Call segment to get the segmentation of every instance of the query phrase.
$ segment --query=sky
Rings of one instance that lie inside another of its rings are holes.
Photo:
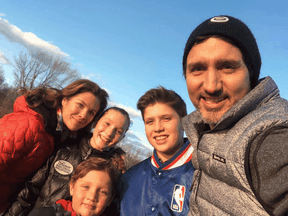
[[[140,113],[136,108],[137,100],[148,90],[161,85],[168,89],[176,91],[186,102],[188,114],[195,110],[188,96],[185,80],[182,74],[182,57],[186,41],[195,27],[208,18],[219,15],[229,15],[238,18],[248,25],[257,40],[262,60],[262,66],[260,77],[271,76],[278,85],[282,97],[288,99],[288,72],[287,68],[288,46],[287,38],[288,32],[288,1],[278,0],[271,1],[263,0],[243,0],[239,1],[223,0],[219,1],[169,0],[147,0],[143,1],[131,0],[88,0],[84,1],[68,0],[56,0],[45,1],[27,0],[23,1],[17,0],[11,1],[5,0],[0,3],[0,64],[4,69],[7,84],[13,85],[12,67],[13,59],[22,51],[34,52],[43,51],[51,55],[63,58],[71,63],[80,73],[83,78],[91,79],[109,92],[111,105],[116,105],[127,109],[133,120],[133,124],[127,137],[133,140],[134,144],[150,147],[145,135],[144,125]]]

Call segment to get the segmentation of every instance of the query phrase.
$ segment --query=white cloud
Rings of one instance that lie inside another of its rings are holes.
[[[125,136],[126,138],[131,139],[132,139],[132,143],[136,143],[135,142],[139,143],[149,149],[153,149],[153,147],[151,145],[144,142],[143,141],[140,137],[138,137],[134,131],[128,130]]]
[[[83,79],[87,79],[91,80],[91,78],[87,75],[82,74],[81,77]]]
[[[83,79],[87,79],[91,80],[92,78],[98,80],[100,80],[101,79],[100,74],[95,73],[91,73],[87,75],[82,74],[81,76]]]
[[[130,138],[131,139],[135,140],[142,141],[142,139],[138,137],[135,133],[130,130],[128,130],[125,136]]]
[[[113,102],[110,102],[109,105],[111,106],[115,106],[125,109],[129,114],[130,118],[141,118],[141,114],[140,111],[137,110],[131,107],[125,106],[121,104]]]
[[[0,16],[7,16],[3,13],[0,13]]]
[[[5,57],[4,52],[3,54],[0,50],[0,64],[10,64],[9,60]]]
[[[107,92],[110,97],[112,94],[113,93],[106,88],[101,88],[103,89]],[[111,105],[111,102],[110,103]]]
[[[18,43],[22,45],[29,50],[29,52],[33,53],[38,52],[43,52],[48,55],[46,56],[49,60],[52,57],[69,57],[69,55],[61,50],[60,48],[38,37],[34,33],[30,32],[24,32],[19,28],[9,23],[8,20],[0,18],[0,34],[4,35],[9,41],[14,43]]]
[[[90,76],[92,78],[96,78],[98,81],[100,79],[100,75],[96,73],[91,73],[87,76]]]

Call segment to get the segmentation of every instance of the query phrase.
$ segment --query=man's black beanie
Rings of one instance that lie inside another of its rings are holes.
[[[250,76],[251,88],[255,87],[257,84],[260,72],[261,64],[261,58],[257,44],[255,39],[252,33],[248,27],[240,20],[230,16],[221,16],[210,18],[205,21],[198,26],[191,34],[188,39],[184,50],[183,61],[183,71],[185,78],[186,70],[186,65],[187,57],[191,49],[196,41],[196,38],[200,36],[217,35],[222,36],[228,38],[234,42],[234,43],[241,51],[246,65],[249,70]]]

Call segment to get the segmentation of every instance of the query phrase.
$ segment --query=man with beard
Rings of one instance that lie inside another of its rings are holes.
[[[194,148],[192,162],[195,169],[193,180],[189,215],[286,215],[288,211],[288,160],[287,156],[288,130],[288,102],[280,97],[278,87],[270,77],[259,79],[261,64],[261,58],[255,38],[249,28],[240,20],[230,16],[219,16],[208,19],[199,25],[191,34],[186,44],[183,59],[183,70],[190,99],[197,110],[182,119],[183,126],[189,140]]]

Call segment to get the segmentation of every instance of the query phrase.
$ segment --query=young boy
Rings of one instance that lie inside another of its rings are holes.
[[[103,212],[107,206],[109,206],[114,197],[118,180],[120,173],[115,166],[116,161],[100,158],[92,157],[81,163],[77,166],[69,184],[72,200],[68,199],[63,199],[59,200],[54,204],[50,207],[43,207],[33,210],[28,216],[34,216],[39,215],[44,216],[69,215],[74,216],[78,215],[87,216],[104,216]]]
[[[187,114],[185,103],[179,95],[172,90],[168,90],[160,86],[160,87],[147,91],[138,101],[137,107],[141,112],[145,127],[147,139],[154,148],[153,156],[134,166],[124,173],[121,179],[122,188],[121,197],[121,209],[120,213],[122,216],[167,215],[187,215],[189,211],[189,200],[191,192],[189,190],[192,183],[193,173],[194,169],[191,162],[193,149],[188,140],[183,138],[183,131],[181,123],[181,118]]]

